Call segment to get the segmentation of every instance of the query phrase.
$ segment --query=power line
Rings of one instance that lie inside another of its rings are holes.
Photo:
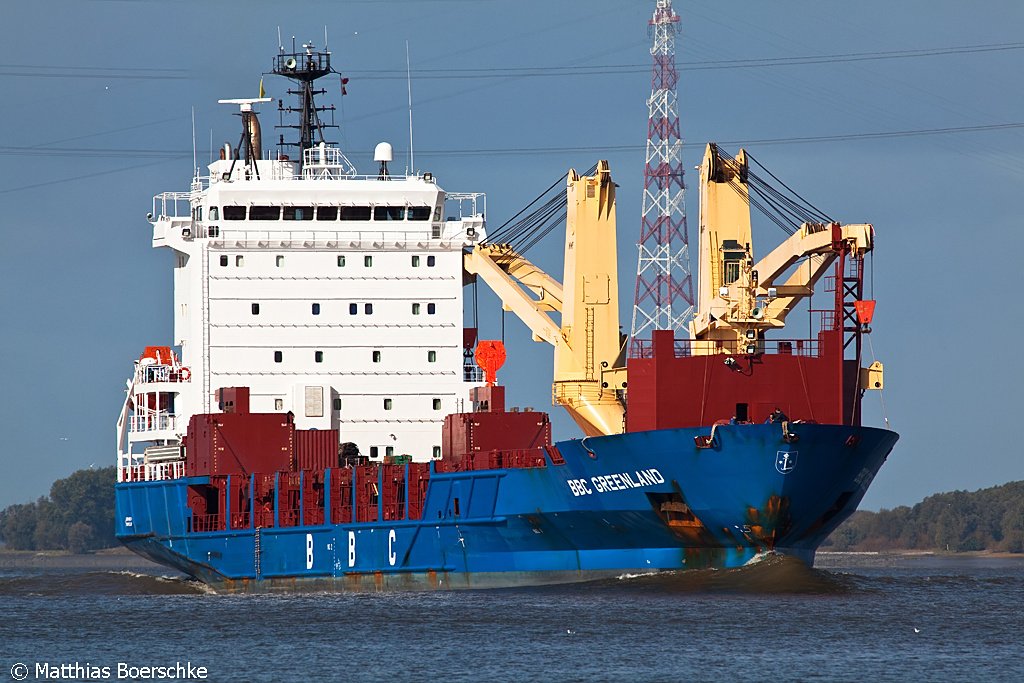
[[[109,79],[166,80],[181,80],[189,77],[186,69],[151,67],[115,67],[25,64],[0,64],[0,76],[39,78]]]
[[[157,165],[164,163],[168,160],[158,160],[135,165],[102,171],[65,178],[54,179],[17,187],[0,190],[0,194],[4,194],[21,191],[58,184],[119,173]]]
[[[686,71],[753,68],[914,58],[948,55],[1011,51],[1024,49],[1024,42],[904,50],[830,54],[787,57],[681,62],[677,65],[677,69]],[[628,74],[647,73],[651,66],[642,64],[607,64],[601,65],[517,67],[418,69],[411,73],[419,79],[476,79],[512,76],[521,77],[544,77]],[[406,72],[392,69],[347,70],[347,75],[361,77],[365,80],[381,80],[404,79]]]
[[[717,141],[719,145],[742,146],[766,146],[788,144],[807,144],[912,137],[1024,129],[1024,122],[950,127],[810,136],[735,139]],[[129,149],[125,148],[44,148],[29,146],[0,146],[0,156],[43,156],[97,158],[138,158],[171,159],[190,157],[192,150]],[[645,144],[617,145],[583,146],[449,149],[419,150],[419,154],[437,157],[464,157],[490,155],[521,156],[552,154],[598,153],[621,153],[641,151],[645,149]],[[703,149],[703,143],[684,143],[684,149]],[[208,154],[210,150],[197,150],[201,154]],[[371,155],[369,149],[357,153]]]
[[[930,57],[936,56],[1014,51],[1024,49],[1024,42],[1015,42],[883,51],[809,55],[785,57],[679,62],[676,67],[685,71],[754,68]],[[474,79],[504,77],[540,77],[585,76],[647,73],[651,66],[644,64],[606,64],[602,65],[417,69],[410,72],[419,79]],[[0,64],[0,76],[46,78],[135,79],[180,80],[190,77],[188,70],[177,68],[143,67],[111,67],[60,65]],[[406,79],[405,71],[397,69],[360,69],[346,71],[347,75],[361,77],[365,80],[383,80]]]

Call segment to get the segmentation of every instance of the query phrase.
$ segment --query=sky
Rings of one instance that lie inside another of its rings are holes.
[[[334,66],[351,78],[344,99],[329,82],[345,151],[360,170],[371,169],[374,144],[390,140],[401,160],[408,149],[406,41],[412,70],[416,170],[432,172],[446,191],[487,193],[488,225],[500,225],[567,171],[607,158],[617,184],[621,314],[628,328],[641,208],[650,60],[647,26],[655,0],[348,0],[291,2],[204,0],[35,0],[5,4],[0,57],[0,234],[3,246],[0,284],[0,507],[45,495],[53,481],[81,468],[115,463],[114,427],[133,362],[145,345],[169,343],[172,333],[171,254],[152,249],[146,216],[155,193],[187,190],[192,172],[192,110],[200,163],[213,147],[238,140],[238,121],[217,98],[254,97],[277,49],[277,35],[322,46],[326,24]],[[865,397],[865,424],[881,426],[885,416],[902,437],[862,503],[863,510],[912,504],[935,492],[991,486],[1024,478],[1024,455],[1013,411],[1024,375],[1015,353],[1024,328],[1018,285],[1021,187],[1024,179],[1024,94],[1018,86],[1024,66],[1024,3],[917,1],[677,3],[680,114],[687,170],[696,167],[709,140],[734,153],[741,145],[808,200],[843,222],[871,222],[877,231],[873,286],[878,305],[870,344],[886,368],[886,390]],[[550,405],[551,351],[509,315],[503,326],[510,357],[503,372],[510,404],[551,410],[557,439],[576,436],[571,421]],[[480,294],[481,337],[500,338],[503,323],[496,299]],[[529,257],[554,274],[561,272],[561,235],[553,235]],[[779,229],[755,218],[755,248],[781,242]],[[688,194],[690,237],[697,225],[695,192]],[[267,93],[282,97],[285,84],[269,75]]]

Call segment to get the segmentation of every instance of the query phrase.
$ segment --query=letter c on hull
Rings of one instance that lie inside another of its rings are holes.
[[[395,566],[397,558],[397,556],[394,550],[394,544],[396,540],[396,533],[393,529],[389,531],[388,540],[388,560],[390,566]]]

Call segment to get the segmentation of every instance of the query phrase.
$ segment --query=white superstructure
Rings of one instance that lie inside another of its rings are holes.
[[[297,429],[339,429],[341,442],[353,442],[373,460],[406,453],[419,462],[441,456],[441,425],[446,414],[469,409],[469,390],[481,383],[477,369],[464,367],[462,251],[484,238],[484,195],[444,193],[429,173],[412,176],[389,176],[384,159],[376,176],[360,176],[339,149],[322,143],[303,151],[302,165],[286,158],[239,161],[230,150],[193,179],[191,191],[157,194],[151,216],[154,247],[170,249],[174,258],[174,344],[181,352],[168,363],[141,358],[118,424],[119,470],[147,464],[152,471],[181,439],[193,414],[218,412],[217,389],[249,386],[251,412],[293,413]],[[166,375],[150,377],[154,366]]]

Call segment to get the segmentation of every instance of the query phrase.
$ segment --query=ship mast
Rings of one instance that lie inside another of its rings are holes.
[[[331,66],[331,55],[329,51],[317,51],[311,42],[303,44],[303,51],[297,51],[293,48],[292,53],[286,53],[282,46],[280,54],[276,56],[272,73],[285,77],[296,83],[298,87],[287,90],[288,94],[297,96],[299,106],[285,106],[283,100],[279,100],[279,109],[281,121],[276,127],[294,129],[298,131],[298,141],[286,142],[284,134],[280,135],[278,146],[283,157],[286,147],[298,148],[298,162],[302,162],[303,152],[321,142],[328,143],[323,132],[328,128],[339,128],[333,122],[334,105],[321,106],[316,104],[315,96],[327,93],[324,89],[314,87],[314,81],[334,72]],[[299,124],[284,124],[284,113],[299,114]],[[331,123],[324,122],[320,114],[331,111]]]

